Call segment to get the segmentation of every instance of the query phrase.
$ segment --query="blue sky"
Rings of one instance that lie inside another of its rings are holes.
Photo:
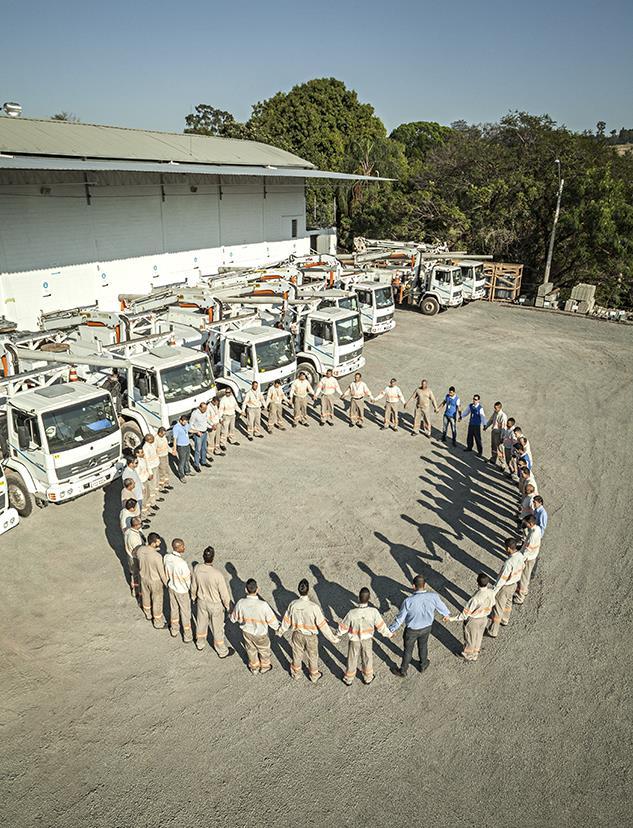
[[[547,114],[575,129],[594,128],[597,120],[606,120],[608,129],[633,126],[633,0],[560,0],[523,2],[490,0],[420,2],[338,2],[304,3],[285,0],[227,2],[116,0],[100,4],[62,0],[57,3],[3,0],[0,64],[0,100],[20,101],[26,117],[47,117],[60,109],[74,112],[84,121],[180,132],[193,104],[204,102],[233,112],[238,119],[247,119],[252,103],[313,77],[336,76],[358,92],[361,100],[372,103],[388,129],[410,120],[435,120],[446,124],[461,118],[471,122],[494,120],[513,108]]]

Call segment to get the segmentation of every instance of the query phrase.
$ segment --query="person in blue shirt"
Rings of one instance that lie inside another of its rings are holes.
[[[456,445],[456,425],[458,414],[461,421],[461,402],[459,398],[456,394],[455,388],[451,385],[444,399],[440,405],[440,409],[444,407],[443,424],[442,441],[446,443],[446,437],[449,426],[451,430],[453,447]]]
[[[464,451],[472,451],[474,442],[477,447],[477,454],[482,457],[482,446],[481,429],[482,423],[485,419],[485,415],[483,407],[480,402],[480,395],[476,394],[473,397],[473,402],[469,404],[467,409],[463,416],[469,418],[467,437],[467,444]]]
[[[542,536],[543,535],[547,526],[548,520],[548,514],[544,507],[543,499],[539,494],[533,497],[533,507],[534,511],[533,513],[537,524],[541,531]]]
[[[413,653],[414,647],[417,642],[421,673],[429,666],[428,653],[428,641],[434,619],[435,612],[440,613],[445,621],[449,618],[450,612],[438,595],[425,589],[426,584],[423,575],[417,575],[412,582],[414,590],[413,594],[405,599],[394,621],[389,627],[389,631],[393,633],[404,623],[404,649],[401,668],[392,667],[391,672],[401,678],[406,677]]]
[[[189,419],[186,415],[182,415],[173,427],[172,432],[173,441],[172,452],[178,459],[177,472],[177,476],[182,483],[186,482],[185,477],[192,474],[189,465],[190,454],[191,450],[190,446],[189,429],[190,431]]]

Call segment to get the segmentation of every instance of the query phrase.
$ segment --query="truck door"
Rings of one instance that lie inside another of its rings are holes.
[[[159,395],[157,376],[154,371],[138,367],[134,367],[132,373],[132,394],[134,402],[134,407],[138,409],[144,415],[149,426],[156,428],[162,424],[161,411],[161,403]]]
[[[48,483],[48,475],[45,462],[45,454],[39,424],[35,416],[17,409],[12,409],[9,430],[9,442],[11,456],[24,463],[32,476],[46,484]]]
[[[373,291],[362,289],[358,289],[356,292],[358,299],[362,325],[364,330],[370,330],[374,323]]]
[[[306,338],[307,350],[313,350],[317,352],[318,357],[327,364],[331,365],[333,357],[333,332],[331,324],[320,320],[310,320],[309,334]]]
[[[251,346],[244,343],[234,342],[230,342],[229,347],[229,366],[230,376],[238,381],[243,388],[250,385],[254,373],[253,371],[252,350]]]

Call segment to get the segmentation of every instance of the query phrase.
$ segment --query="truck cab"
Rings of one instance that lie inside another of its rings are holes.
[[[462,280],[463,300],[466,302],[477,300],[484,299],[486,295],[485,285],[486,283],[486,278],[484,274],[484,263],[477,261],[464,260],[457,263],[461,270]]]
[[[206,353],[194,351],[190,348],[173,345],[159,345],[139,354],[128,354],[127,358],[131,364],[126,371],[126,401],[120,415],[125,422],[122,427],[124,446],[132,448],[140,443],[144,434],[155,433],[162,425],[168,432],[182,414],[188,414],[202,402],[207,402],[216,395],[216,387],[209,358]]]
[[[247,327],[222,332],[219,328],[217,335],[209,338],[209,347],[213,359],[219,386],[231,387],[237,400],[241,403],[252,382],[257,381],[263,394],[278,378],[287,391],[296,373],[297,363],[293,341],[290,332],[263,324],[252,324]]]
[[[35,503],[60,503],[105,486],[118,474],[121,457],[121,431],[110,393],[81,382],[61,382],[18,392],[6,399],[3,428],[6,456],[5,467],[9,502],[23,518],[29,515]]]
[[[463,300],[462,293],[462,276],[460,267],[441,264],[425,263],[420,259],[406,293],[406,300],[408,304],[418,306],[422,313],[429,316],[437,314],[441,309],[460,306]]]
[[[358,299],[362,328],[364,335],[375,335],[392,330],[395,326],[395,304],[391,284],[383,281],[371,281],[367,280],[354,283],[351,287],[356,294]]]
[[[358,311],[335,307],[321,307],[304,315],[300,320],[297,335],[297,350],[298,372],[304,371],[313,386],[328,369],[332,369],[334,376],[341,377],[359,370],[366,364],[363,354],[364,339],[360,317]]]
[[[360,312],[360,307],[357,293],[352,290],[345,290],[333,288],[323,291],[321,300],[319,304],[319,308],[335,307],[345,310]]]

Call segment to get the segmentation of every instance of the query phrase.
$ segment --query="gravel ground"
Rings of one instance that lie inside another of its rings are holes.
[[[92,494],[76,502],[38,512],[0,541],[4,558],[2,652],[2,807],[5,826],[290,826],[390,826],[398,824],[560,826],[629,824],[631,811],[631,580],[625,568],[631,496],[622,449],[632,442],[631,328],[480,303],[430,319],[400,310],[396,330],[367,344],[365,377],[375,393],[395,373],[407,396],[424,375],[439,398],[452,383],[465,402],[478,391],[487,412],[498,397],[528,433],[535,453],[537,478],[551,516],[538,574],[528,600],[473,666],[459,660],[461,625],[436,623],[430,645],[431,668],[400,682],[388,668],[400,659],[402,636],[375,641],[376,681],[370,686],[341,684],[346,643],[321,649],[325,678],[317,685],[288,678],[289,643],[274,643],[274,672],[251,678],[239,654],[226,662],[151,628],[128,594],[121,564],[122,553],[116,519],[119,489]],[[212,542],[237,598],[247,577],[255,576],[272,607],[283,612],[301,576],[308,576],[330,621],[343,616],[362,585],[370,585],[375,603],[390,621],[407,592],[410,575],[421,572],[451,608],[459,608],[474,589],[477,571],[497,572],[516,497],[513,485],[477,457],[408,432],[383,433],[372,422],[361,432],[337,420],[336,428],[297,429],[235,448],[206,472],[173,491],[152,524],[163,537],[183,536],[189,561],[199,560],[202,548]]]

